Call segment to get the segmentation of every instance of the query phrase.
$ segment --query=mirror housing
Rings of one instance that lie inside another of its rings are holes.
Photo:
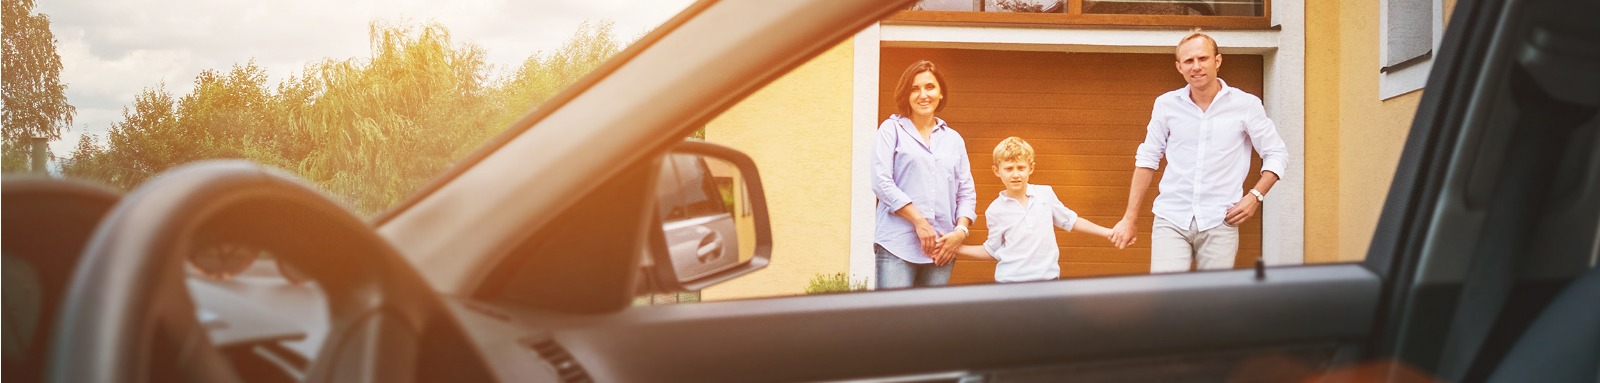
[[[644,288],[652,292],[665,293],[697,291],[764,268],[770,261],[771,249],[770,223],[758,172],[751,157],[734,149],[706,142],[686,140],[675,145],[658,163],[654,223],[651,229],[650,251],[644,262]]]

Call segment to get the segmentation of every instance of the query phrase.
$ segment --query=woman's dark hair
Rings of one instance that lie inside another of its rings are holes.
[[[931,61],[921,60],[910,65],[901,76],[895,91],[895,104],[900,116],[907,117],[911,116],[909,97],[916,75],[925,72],[933,73],[941,94],[941,100],[936,108],[936,112],[942,111],[948,103],[950,98],[949,89],[943,75]]]

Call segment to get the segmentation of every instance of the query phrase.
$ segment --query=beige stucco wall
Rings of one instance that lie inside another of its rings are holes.
[[[760,170],[772,224],[774,246],[771,263],[766,269],[702,291],[702,300],[714,300],[801,294],[814,275],[848,272],[849,250],[852,88],[852,41],[845,41],[750,96],[709,123],[704,131],[707,141],[733,147],[751,156]]]
[[[1422,92],[1416,91],[1386,100],[1379,100],[1379,31],[1380,1],[1336,2],[1310,1],[1306,3],[1307,21],[1306,109],[1307,115],[1306,259],[1307,263],[1354,261],[1363,259],[1375,228]],[[1446,21],[1455,1],[1444,0]]]
[[[1306,263],[1322,263],[1336,261],[1339,255],[1340,155],[1340,80],[1339,76],[1341,47],[1339,2],[1312,1],[1306,3],[1305,130],[1305,250],[1304,259]]]

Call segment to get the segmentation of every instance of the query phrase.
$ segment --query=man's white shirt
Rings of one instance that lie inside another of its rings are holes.
[[[1058,279],[1060,275],[1059,259],[1060,253],[1054,231],[1055,226],[1070,231],[1078,218],[1078,214],[1064,206],[1050,186],[1029,184],[1026,189],[1027,203],[1008,197],[1003,191],[984,212],[988,234],[983,246],[998,262],[995,275],[996,282],[1014,282]]]
[[[1222,88],[1204,113],[1191,99],[1188,86],[1161,95],[1155,101],[1145,140],[1138,148],[1135,166],[1157,170],[1164,155],[1167,163],[1152,210],[1156,216],[1185,227],[1193,220],[1198,230],[1206,230],[1223,224],[1226,213],[1245,194],[1243,184],[1250,170],[1252,149],[1263,157],[1261,170],[1272,172],[1282,179],[1287,163],[1288,153],[1273,121],[1268,118],[1258,97],[1233,87],[1218,79]]]

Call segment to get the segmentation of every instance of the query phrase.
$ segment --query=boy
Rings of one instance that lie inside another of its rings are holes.
[[[999,177],[1005,188],[984,212],[989,236],[982,246],[967,245],[956,250],[960,258],[982,260],[998,260],[994,277],[997,282],[1015,282],[1057,279],[1060,275],[1059,252],[1052,226],[1071,231],[1081,231],[1111,240],[1112,231],[1080,217],[1061,203],[1050,186],[1027,184],[1034,169],[1034,151],[1027,142],[1017,137],[1007,137],[993,151],[993,172]]]

